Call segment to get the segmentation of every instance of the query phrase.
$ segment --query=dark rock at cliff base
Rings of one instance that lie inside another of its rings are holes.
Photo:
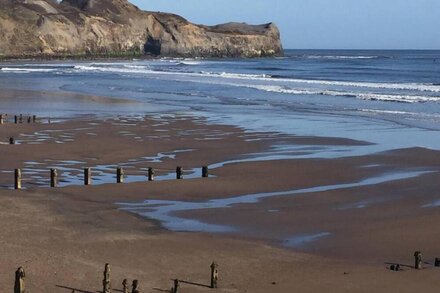
[[[54,0],[0,0],[0,57],[58,57],[93,56],[114,57],[152,55],[178,57],[255,57],[278,56],[283,54],[279,31],[274,24],[252,25],[241,23],[230,23],[214,26],[196,25],[177,15],[166,13],[143,11],[125,0],[65,0],[60,3]]]

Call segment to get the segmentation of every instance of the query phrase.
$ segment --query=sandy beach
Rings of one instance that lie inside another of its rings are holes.
[[[437,183],[439,179],[440,152],[420,148],[405,149],[364,156],[333,158],[302,158],[326,146],[347,148],[368,145],[368,142],[337,138],[295,136],[268,132],[253,132],[230,126],[211,124],[201,118],[180,115],[114,116],[89,116],[48,121],[48,117],[39,117],[37,123],[0,125],[2,155],[0,159],[0,195],[1,240],[0,285],[5,292],[12,291],[15,271],[19,266],[25,267],[27,292],[101,292],[104,263],[112,265],[111,281],[114,292],[121,292],[123,279],[139,279],[141,292],[169,292],[175,278],[195,284],[182,283],[179,292],[375,292],[435,292],[440,283],[439,269],[434,267],[434,259],[440,256],[440,245]],[[210,264],[213,260],[219,264],[219,289],[209,289]],[[13,190],[13,171],[16,167],[23,170],[23,190]],[[60,188],[49,188],[49,168],[58,168]],[[83,167],[94,169],[92,186],[82,186]],[[413,270],[415,250],[423,252],[424,270]],[[116,184],[115,173],[118,166],[124,166],[127,183]],[[184,180],[174,180],[176,166],[184,167]],[[146,175],[149,167],[156,169],[156,180],[148,183]],[[201,166],[210,166],[210,178],[201,178]],[[401,272],[389,271],[388,266],[401,263]],[[8,137],[15,137],[16,145],[8,145]]]

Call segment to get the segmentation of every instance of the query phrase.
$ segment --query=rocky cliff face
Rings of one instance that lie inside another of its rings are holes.
[[[96,56],[149,55],[195,57],[258,57],[282,55],[282,49],[279,31],[274,24],[254,26],[236,23],[213,26],[204,26],[191,23],[179,16],[171,14],[142,11],[125,0],[65,0],[59,3],[54,0],[0,0],[0,57],[42,56]]]

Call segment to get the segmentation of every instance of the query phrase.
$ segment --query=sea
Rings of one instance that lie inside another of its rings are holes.
[[[16,99],[0,100],[0,110],[9,113],[32,113],[49,117],[73,117],[87,114],[102,115],[182,115],[206,118],[208,122],[240,126],[249,131],[269,131],[301,136],[341,137],[370,142],[371,146],[349,153],[353,155],[381,152],[399,148],[422,147],[440,150],[440,51],[339,50],[286,50],[284,57],[253,59],[188,59],[174,58],[85,61],[44,61],[26,60],[1,62],[0,67],[0,90],[29,90],[29,96],[23,101],[18,93]],[[94,103],[75,98],[76,93],[135,101],[131,103]],[[53,98],[32,97],[35,92],[51,93]]]

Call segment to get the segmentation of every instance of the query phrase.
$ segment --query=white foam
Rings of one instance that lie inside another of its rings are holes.
[[[229,84],[227,85],[236,86],[247,87],[269,92],[297,95],[315,95],[332,96],[349,97],[353,97],[364,100],[368,100],[389,101],[410,103],[425,102],[435,102],[440,101],[440,97],[438,96],[405,95],[389,94],[368,93],[362,92],[352,92],[329,90],[320,90],[312,89],[294,88],[294,89],[283,86],[269,85],[262,85],[240,84]]]
[[[25,73],[36,72],[53,72],[57,70],[58,69],[50,68],[39,68],[21,67],[5,67],[0,69],[2,70],[0,71],[11,72],[21,72]]]

